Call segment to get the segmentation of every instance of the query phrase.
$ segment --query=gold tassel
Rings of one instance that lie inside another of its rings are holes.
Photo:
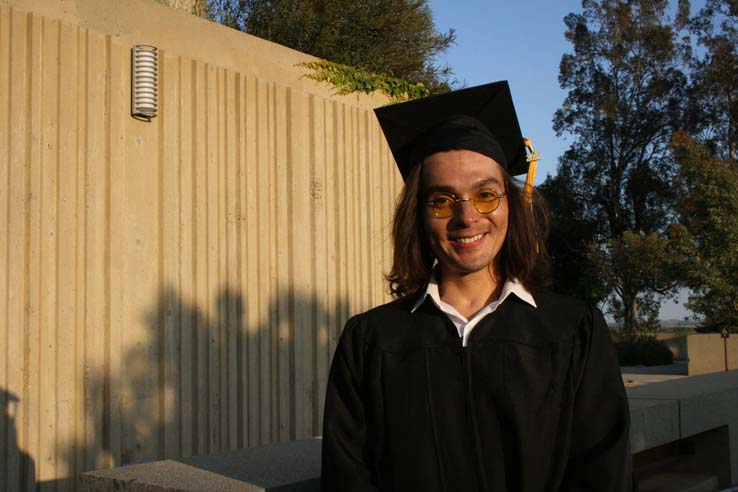
[[[528,172],[527,174],[523,192],[523,198],[525,203],[529,204],[532,213],[532,196],[534,181],[537,169],[537,164],[540,159],[540,154],[535,151],[530,140],[526,138],[524,141],[524,145],[529,152],[526,157],[526,159],[529,164]],[[536,252],[539,253],[539,246],[537,241],[536,244]]]
[[[526,157],[529,166],[523,192],[523,196],[526,203],[532,204],[532,192],[537,168],[537,164],[540,159],[540,154],[535,151],[530,140],[526,138],[524,140],[524,144],[529,152]]]

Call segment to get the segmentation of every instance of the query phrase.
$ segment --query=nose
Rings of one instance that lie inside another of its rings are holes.
[[[455,205],[453,218],[466,225],[473,223],[478,217],[479,213],[476,209],[472,200],[467,198],[468,199],[458,199]]]

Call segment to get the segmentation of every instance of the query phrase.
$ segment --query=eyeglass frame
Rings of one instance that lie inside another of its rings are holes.
[[[492,190],[481,190],[476,193],[478,194],[482,191],[488,191],[497,196],[497,205],[491,210],[487,212],[480,211],[475,198],[464,198],[458,197],[452,193],[445,192],[440,194],[448,197],[453,200],[453,204],[448,208],[451,212],[450,215],[444,216],[436,215],[433,210],[433,202],[426,202],[426,206],[431,209],[432,216],[436,218],[448,218],[453,216],[454,212],[454,207],[460,202],[472,202],[474,208],[478,213],[486,215],[492,213],[498,209],[500,204],[501,199],[506,197],[507,193],[498,194]]]

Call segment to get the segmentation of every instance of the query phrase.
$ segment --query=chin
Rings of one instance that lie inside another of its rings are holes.
[[[459,275],[463,276],[477,274],[481,272],[491,271],[491,263],[487,262],[480,262],[478,263],[458,263],[450,267],[449,270]]]

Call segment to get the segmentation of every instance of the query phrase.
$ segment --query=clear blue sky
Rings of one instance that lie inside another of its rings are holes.
[[[457,79],[467,87],[500,80],[509,81],[523,135],[531,140],[537,151],[542,155],[535,184],[540,184],[548,174],[555,174],[558,159],[573,141],[570,136],[556,137],[552,127],[552,119],[556,110],[562,103],[566,93],[559,88],[558,79],[559,62],[563,54],[572,51],[570,43],[564,38],[565,26],[563,19],[568,13],[581,11],[581,0],[520,0],[513,2],[509,0],[428,0],[438,31],[445,31],[452,26],[456,31],[456,43],[438,62],[450,65]],[[682,319],[689,313],[678,304],[665,301],[660,314],[661,319]],[[692,0],[694,13],[696,5],[704,4],[703,0]]]

